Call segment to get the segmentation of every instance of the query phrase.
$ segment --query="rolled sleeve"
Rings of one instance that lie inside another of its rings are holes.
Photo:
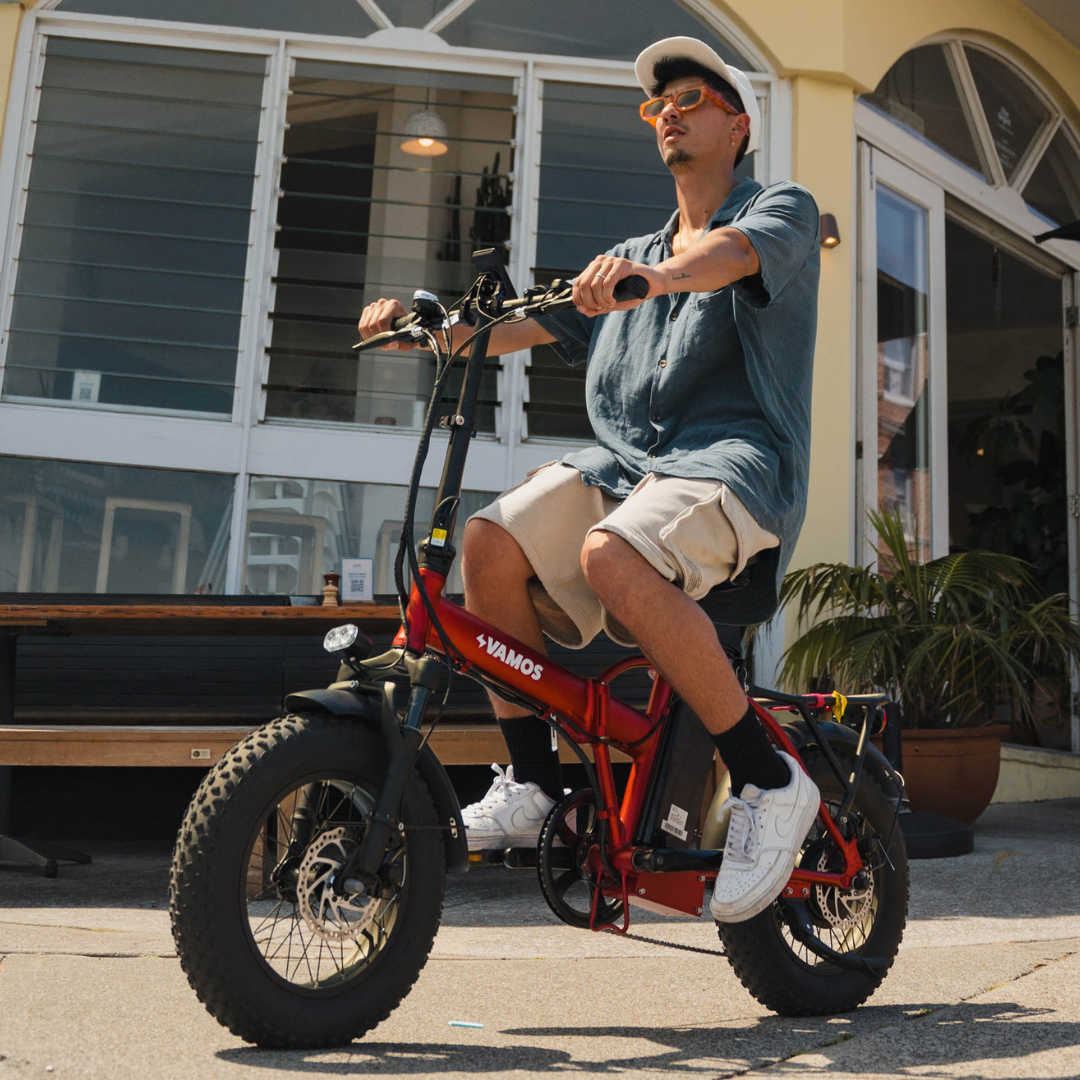
[[[563,311],[534,317],[541,327],[554,336],[555,340],[552,346],[563,361],[571,367],[586,363],[596,320],[587,317],[575,309],[568,309]]]
[[[778,301],[797,277],[816,248],[819,230],[819,215],[817,205],[808,191],[796,184],[786,183],[764,189],[748,208],[746,214],[731,221],[730,227],[740,230],[754,247],[760,262],[760,273],[732,284],[738,298],[755,307],[766,307]]]

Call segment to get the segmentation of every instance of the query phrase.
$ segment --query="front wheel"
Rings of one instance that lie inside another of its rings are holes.
[[[387,763],[381,737],[358,724],[329,717],[297,715],[278,719],[244,739],[208,773],[190,805],[177,841],[170,876],[170,900],[173,931],[181,964],[199,998],[220,1022],[239,1037],[266,1047],[311,1048],[346,1044],[386,1018],[408,992],[426,962],[441,915],[445,874],[444,850],[437,815],[428,790],[415,770],[406,789],[399,828],[380,870],[380,887],[360,894],[334,890],[334,875],[364,835]]]
[[[750,993],[766,1007],[784,1016],[824,1015],[851,1011],[863,1003],[879,986],[898,951],[906,920],[908,900],[908,870],[905,848],[893,807],[871,775],[864,770],[847,828],[855,831],[870,872],[866,888],[843,890],[815,886],[806,905],[817,938],[836,952],[886,959],[885,968],[874,975],[841,968],[811,952],[792,932],[789,911],[780,899],[756,917],[740,923],[718,924],[718,932],[736,974]],[[815,820],[796,865],[830,872],[842,866],[842,857]],[[811,748],[803,756],[808,772],[820,789],[824,803],[834,815],[843,800],[842,788],[820,752]]]

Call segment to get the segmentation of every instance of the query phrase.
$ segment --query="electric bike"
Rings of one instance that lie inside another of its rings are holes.
[[[408,340],[432,349],[437,372],[410,482],[395,570],[402,622],[389,650],[379,654],[353,624],[331,629],[324,644],[341,661],[337,682],[287,697],[287,714],[250,733],[210,770],[194,797],[178,835],[169,881],[172,925],[180,962],[199,998],[221,1023],[245,1040],[269,1047],[313,1048],[345,1044],[375,1027],[403,1000],[426,963],[441,916],[446,874],[468,871],[469,855],[458,799],[427,738],[440,717],[440,684],[463,675],[528,710],[566,741],[583,767],[586,783],[551,809],[534,852],[508,851],[505,860],[534,861],[543,897],[560,920],[585,930],[627,933],[635,905],[671,915],[703,915],[707,889],[722,863],[726,823],[719,811],[731,788],[724,778],[710,803],[705,794],[714,748],[701,723],[656,672],[644,709],[616,697],[611,684],[623,673],[649,666],[643,655],[628,656],[596,678],[582,678],[465,610],[445,596],[463,476],[490,331],[497,324],[571,306],[570,286],[559,281],[516,295],[496,252],[476,252],[477,281],[451,311],[429,293],[417,292],[412,312],[361,347]],[[882,696],[791,695],[746,685],[747,698],[775,745],[798,759],[822,791],[821,807],[789,880],[771,907],[749,921],[717,925],[723,950],[746,989],[769,1008],[785,1016],[851,1011],[874,993],[897,955],[907,912],[908,864],[898,821],[904,781],[869,740],[885,722]],[[702,600],[745,686],[741,628],[769,617],[775,604],[776,551]],[[413,525],[421,472],[437,420],[448,433],[445,462],[428,535],[417,545]],[[439,418],[450,371],[464,355],[463,382],[456,408]],[[611,759],[617,749],[631,761],[621,796]],[[642,297],[643,280],[629,277],[616,295]],[[472,328],[467,341],[454,351],[450,326]]]

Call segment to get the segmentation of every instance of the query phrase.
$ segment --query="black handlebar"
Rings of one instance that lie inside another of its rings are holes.
[[[617,282],[614,291],[614,299],[619,302],[634,299],[644,299],[648,293],[648,284],[645,278],[639,275],[631,275]]]
[[[649,288],[646,279],[639,275],[631,275],[616,283],[613,295],[616,302],[646,298]],[[367,348],[390,341],[396,334],[418,325],[421,320],[417,313],[413,311],[392,320],[390,330],[360,343],[360,347]],[[531,307],[537,304],[537,296],[533,295],[508,301],[503,306],[506,311]],[[572,306],[569,289],[569,283],[566,283],[566,295],[553,301],[549,299],[544,305],[544,310],[553,311]]]

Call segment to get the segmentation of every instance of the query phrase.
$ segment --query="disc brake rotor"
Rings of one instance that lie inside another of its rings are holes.
[[[300,864],[297,886],[298,905],[301,916],[314,934],[326,941],[338,942],[354,940],[367,929],[376,914],[378,899],[371,897],[352,897],[336,893],[333,887],[333,876],[343,865],[353,841],[346,839],[346,828],[339,827],[322,833],[310,843]]]
[[[817,885],[815,889],[815,905],[819,913],[834,931],[844,936],[860,922],[873,903],[874,893],[874,874],[868,874],[869,883],[865,889],[842,889]],[[822,851],[817,863],[818,872],[828,872],[830,868],[830,851]]]

